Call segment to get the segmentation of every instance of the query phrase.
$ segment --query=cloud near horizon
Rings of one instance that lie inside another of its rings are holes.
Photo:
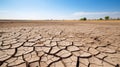
[[[89,19],[93,19],[104,18],[106,16],[110,16],[110,18],[120,18],[120,12],[76,12],[69,14],[58,14],[60,13],[56,14],[48,12],[44,13],[41,13],[37,11],[0,11],[0,19],[19,19],[34,20],[44,20],[48,19],[59,20],[64,20],[62,19],[67,20],[72,20],[76,19],[77,20],[83,17],[85,17]]]
[[[120,18],[120,12],[76,12],[72,14],[74,15],[72,16],[81,17],[88,17],[89,19],[93,19],[102,18],[106,16],[110,16],[112,18]]]

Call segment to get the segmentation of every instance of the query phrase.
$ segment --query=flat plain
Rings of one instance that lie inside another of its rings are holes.
[[[0,23],[0,67],[119,67],[120,65],[120,21],[33,21],[17,20],[15,21],[11,20],[4,21],[6,20],[1,20]]]

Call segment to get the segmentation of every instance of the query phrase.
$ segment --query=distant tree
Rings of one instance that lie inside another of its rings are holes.
[[[108,16],[103,17],[106,19],[104,20],[109,20],[110,17]]]
[[[117,18],[117,20],[120,20],[120,18]]]
[[[103,18],[99,18],[99,20],[103,20]]]
[[[88,19],[85,17],[80,19],[80,20],[84,20],[84,21]]]

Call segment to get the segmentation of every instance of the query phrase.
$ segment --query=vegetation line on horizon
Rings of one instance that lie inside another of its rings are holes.
[[[110,18],[110,16],[105,16],[104,18],[94,19],[97,20],[120,20],[120,18]],[[88,19],[85,17],[81,18],[79,19],[85,21]]]

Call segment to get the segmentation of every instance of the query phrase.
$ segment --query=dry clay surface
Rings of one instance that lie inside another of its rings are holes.
[[[60,24],[50,25],[46,23],[46,25],[37,25],[37,22],[36,24],[28,26],[26,25],[19,26],[3,27],[1,25],[0,30],[0,67],[119,67],[120,63],[120,25],[103,24],[99,24],[95,23],[95,24],[82,23],[78,23],[64,24],[65,23]],[[3,24],[2,24],[2,25],[6,26]]]

